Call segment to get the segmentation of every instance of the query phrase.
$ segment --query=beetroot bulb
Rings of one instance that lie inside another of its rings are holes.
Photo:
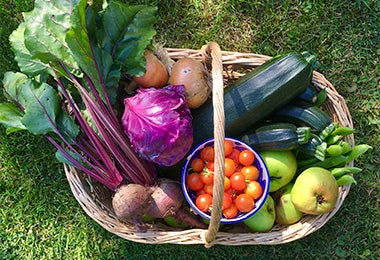
[[[126,184],[121,186],[117,189],[115,194],[112,200],[112,205],[116,215],[119,219],[126,220],[130,221],[137,224],[141,222],[142,216],[148,212],[153,201],[150,190],[146,187],[138,184],[134,184]]]
[[[153,201],[147,214],[148,215],[155,218],[163,218],[171,216],[175,218],[180,221],[188,223],[191,226],[199,228],[206,228],[207,226],[202,222],[194,215],[186,210],[182,207],[184,200],[181,187],[179,183],[175,181],[168,179],[159,179],[157,186],[150,187],[152,194]]]
[[[182,191],[180,185],[176,182],[169,179],[159,179],[158,185],[150,188],[152,195],[153,201],[147,214],[152,217],[157,218],[163,218],[174,215],[177,210],[181,207],[184,200],[182,195]]]
[[[191,226],[199,228],[206,228],[207,226],[194,215],[188,211],[184,209],[183,204],[184,200],[180,184],[178,182],[168,179],[159,179],[157,185],[147,187],[137,184],[126,184],[119,187],[116,192],[112,200],[112,204],[115,214],[119,219],[133,223],[142,230],[145,228],[142,225],[142,219],[144,215],[155,218],[163,218],[171,216],[180,221],[188,223]]]

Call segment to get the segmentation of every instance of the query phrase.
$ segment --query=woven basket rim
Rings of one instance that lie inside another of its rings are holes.
[[[315,216],[307,215],[295,224],[287,226],[277,225],[269,232],[265,233],[248,232],[240,233],[235,233],[220,231],[216,234],[215,240],[208,244],[205,240],[207,229],[188,229],[184,230],[166,226],[160,223],[154,224],[146,230],[139,230],[133,224],[120,221],[115,217],[111,208],[100,200],[96,190],[89,179],[72,166],[64,165],[66,176],[73,194],[80,205],[87,215],[108,231],[130,241],[148,244],[204,244],[208,246],[219,244],[220,245],[269,245],[282,244],[294,241],[304,237],[314,232],[319,229],[333,217],[340,208],[350,189],[350,185],[340,186],[338,200],[333,210],[326,214]],[[325,107],[334,121],[343,126],[353,127],[352,117],[343,97],[338,93],[333,85],[320,72],[313,71],[313,84],[320,89],[326,89],[328,98]],[[270,56],[252,53],[243,53],[227,51],[221,51],[223,67],[224,69],[223,77],[227,80],[233,77],[239,77],[245,75],[230,69],[236,66],[241,66],[255,68],[271,58]],[[174,48],[165,48],[170,58],[174,60],[184,57],[191,57],[201,60],[203,59],[201,50]],[[350,135],[345,140],[354,146],[354,136]],[[353,161],[347,165],[353,166]]]

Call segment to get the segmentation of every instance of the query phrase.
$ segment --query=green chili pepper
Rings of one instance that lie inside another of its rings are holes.
[[[363,154],[370,149],[372,149],[373,148],[369,145],[365,144],[361,144],[353,147],[349,153],[347,154],[346,163],[350,162],[354,160]]]
[[[319,161],[316,157],[312,157],[310,158],[301,160],[297,160],[297,165],[299,168],[307,166],[313,164],[317,162],[319,162]]]
[[[346,166],[348,167],[343,167],[335,168],[331,170],[332,175],[336,178],[340,177],[347,174],[352,174],[357,173],[361,171],[362,171],[362,169],[357,167],[352,167]]]
[[[344,175],[340,177],[337,180],[338,187],[339,186],[347,185],[351,184],[355,184],[357,183],[355,179],[350,175]]]
[[[339,156],[327,157],[325,160],[314,163],[304,167],[300,168],[299,171],[302,171],[307,168],[314,167],[319,167],[323,168],[328,169],[336,167],[340,167],[344,165],[347,159],[347,157],[343,155],[337,155]]]
[[[331,134],[332,135],[340,135],[344,136],[349,135],[353,133],[354,133],[354,129],[349,127],[339,127],[335,129]]]
[[[330,135],[326,140],[326,141],[328,145],[335,144],[343,138],[343,135]]]
[[[345,154],[351,151],[351,147],[350,143],[349,143],[345,141],[341,141],[339,144],[341,145],[343,150],[342,153],[343,154]]]
[[[341,145],[337,144],[331,144],[333,145],[329,145],[326,149],[326,153],[330,156],[337,156],[343,154],[343,147]]]
[[[315,103],[314,102],[314,106],[319,107],[324,103],[327,98],[327,93],[326,89],[323,89],[319,91],[317,95],[317,99]]]

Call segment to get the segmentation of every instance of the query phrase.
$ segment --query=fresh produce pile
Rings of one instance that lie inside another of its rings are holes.
[[[50,1],[36,0],[34,10],[24,14],[24,20],[12,34],[10,40],[20,72],[6,72],[3,79],[4,91],[8,101],[0,104],[0,122],[8,133],[25,130],[37,135],[44,135],[57,149],[56,157],[61,162],[75,167],[114,192],[113,205],[116,216],[123,221],[135,223],[139,228],[144,228],[144,221],[166,221],[169,225],[206,228],[204,222],[189,210],[183,199],[180,182],[165,177],[171,166],[181,165],[183,159],[193,146],[212,136],[213,132],[211,90],[208,72],[203,63],[186,57],[174,62],[158,51],[153,41],[156,8],[139,5],[133,6],[113,1],[103,5],[86,1]],[[351,147],[344,137],[353,133],[353,129],[336,125],[322,107],[327,94],[312,86],[313,56],[294,52],[275,57],[226,87],[224,98],[226,115],[226,136],[238,138],[260,151],[271,176],[271,195],[267,200],[267,206],[245,222],[254,231],[269,231],[274,223],[293,224],[305,214],[322,214],[332,210],[338,195],[338,186],[356,182],[351,174],[359,172],[360,168],[344,166],[368,150],[370,146],[364,144]],[[270,217],[261,217],[269,206],[275,214]]]

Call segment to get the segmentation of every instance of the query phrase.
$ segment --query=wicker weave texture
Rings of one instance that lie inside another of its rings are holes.
[[[277,225],[268,233],[258,233],[232,229],[227,232],[218,232],[218,219],[207,229],[192,229],[182,230],[165,225],[160,222],[150,224],[146,230],[137,229],[134,224],[122,222],[115,217],[111,205],[112,193],[94,182],[85,175],[69,165],[64,165],[66,175],[73,194],[85,212],[100,225],[110,232],[128,240],[140,243],[155,244],[203,244],[209,247],[216,244],[225,245],[270,245],[287,243],[304,237],[321,228],[340,208],[350,189],[350,185],[340,186],[339,195],[335,208],[329,213],[317,216],[306,215],[297,223],[289,226]],[[270,59],[272,57],[258,54],[244,53],[217,50],[222,64],[219,69],[225,84],[245,74],[240,69],[253,69]],[[332,118],[336,122],[343,126],[353,127],[352,119],[344,99],[336,90],[332,84],[319,72],[313,72],[313,84],[320,89],[326,89],[328,98],[324,104],[324,108]],[[196,50],[190,49],[166,48],[168,56],[174,60],[184,57],[192,57],[199,60],[205,60],[204,49]],[[352,134],[345,139],[354,146],[354,138]],[[217,67],[217,62],[212,64]],[[218,74],[218,70],[212,73]],[[349,165],[353,165],[352,161]]]

